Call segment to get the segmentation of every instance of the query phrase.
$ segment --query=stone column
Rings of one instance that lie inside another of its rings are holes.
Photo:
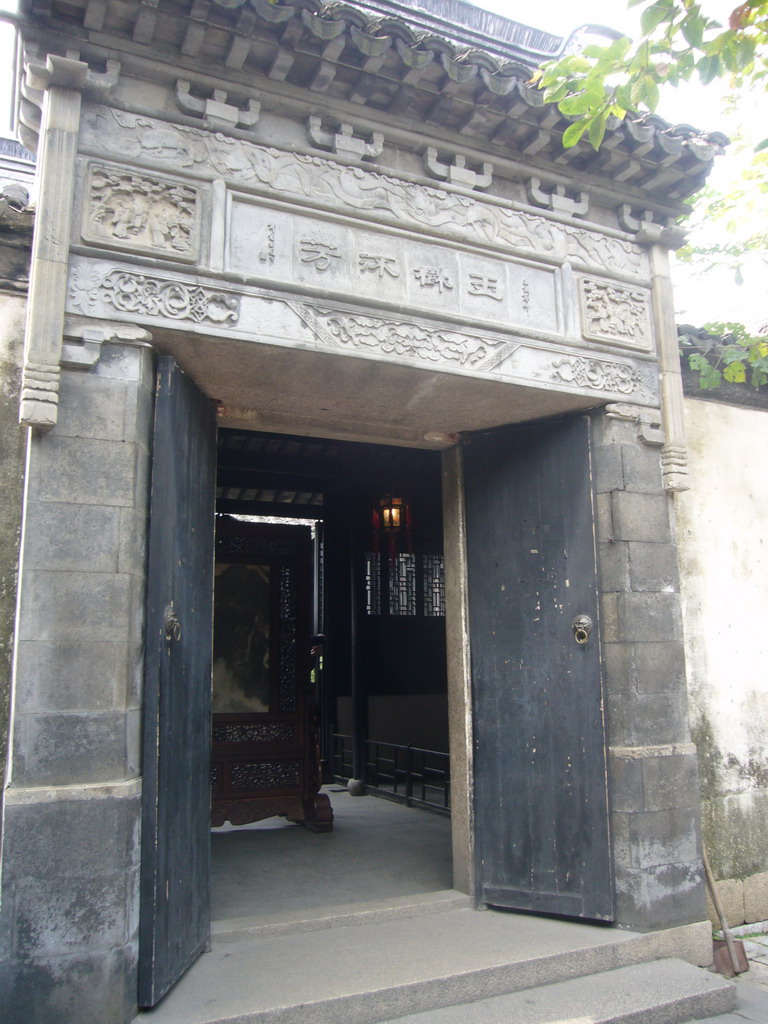
[[[659,929],[705,921],[704,873],[702,869],[696,749],[690,740],[672,496],[664,491],[659,450],[663,436],[652,436],[650,445],[641,439],[652,416],[628,415],[623,405],[595,415],[595,472],[597,496],[597,532],[609,752],[609,772],[618,923],[632,929]],[[702,925],[700,952],[704,962],[711,957],[708,925]]]
[[[462,449],[458,445],[442,454],[442,467],[446,600],[446,629],[450,764],[451,768],[451,796],[453,887],[461,892],[474,893],[475,883],[473,832],[471,805],[472,785],[472,711],[467,585],[466,542]]]
[[[27,106],[36,104],[42,107],[37,153],[38,201],[32,251],[20,413],[21,424],[46,431],[56,424],[75,172],[82,95],[84,91],[105,93],[117,82],[118,65],[112,63],[106,74],[93,74],[85,63],[73,58],[50,55],[45,65],[32,63],[28,64],[24,89]]]
[[[27,468],[14,679],[11,762],[4,828],[0,990],[11,992],[9,1024],[48,1020],[63,1024],[124,1024],[135,1013],[140,809],[140,758],[143,618],[145,598],[145,547],[154,385],[153,356],[148,347],[110,343],[90,372],[62,371],[58,423],[51,432],[31,434]]]

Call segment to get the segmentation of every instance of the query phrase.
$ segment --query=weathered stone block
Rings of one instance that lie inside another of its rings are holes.
[[[67,879],[62,878],[23,880],[16,883],[16,917],[14,946],[17,957],[24,959],[36,956],[86,952],[90,949],[108,949],[123,945],[129,938],[126,932],[127,908],[126,876],[124,872],[117,872],[104,876],[85,876]]]
[[[762,872],[748,877],[744,881],[744,913],[746,923],[750,923],[768,920],[768,872]]]
[[[617,865],[615,871],[617,923],[640,930],[648,929],[669,928],[706,919],[705,892],[703,869],[700,860],[684,863],[669,863],[643,869],[627,868]]]
[[[662,489],[662,481],[659,449],[638,444],[636,445],[622,445],[621,450],[626,491],[637,492],[660,493]]]
[[[154,414],[154,387],[151,391],[139,383],[127,387],[126,410],[124,433],[127,440],[135,441],[142,449],[150,451]]]
[[[673,744],[690,742],[690,736],[687,697],[684,691],[668,693],[638,694],[636,700],[635,734],[639,745]]]
[[[134,778],[140,771],[135,740],[128,742],[128,720],[124,712],[102,712],[98,713],[72,712],[73,713],[21,714],[16,717],[15,732],[18,741],[14,744],[14,781],[20,786],[69,785]]]
[[[629,868],[631,859],[631,850],[629,826],[630,813],[613,809],[611,815],[611,829],[612,851],[614,865]]]
[[[621,640],[618,607],[618,594],[612,593],[601,593],[600,598],[600,617],[602,638],[605,644],[617,642]]]
[[[633,814],[630,819],[631,864],[636,867],[645,869],[672,863],[691,862],[697,859],[701,854],[697,823],[698,819],[696,809],[689,807]]]
[[[640,694],[625,693],[621,694],[608,694],[606,701],[609,744],[613,746],[651,746],[685,742],[689,742],[688,714],[686,694],[680,693]]]
[[[679,579],[677,569],[677,549],[671,544],[655,544],[638,541],[630,541],[628,545],[629,549],[629,570],[631,589],[642,591],[661,591],[665,593],[676,593],[679,588]]]
[[[620,540],[650,541],[660,543],[670,541],[669,506],[668,498],[663,494],[649,494],[629,492],[612,492],[611,502],[613,521],[613,539]]]
[[[620,490],[624,488],[623,466],[620,446],[608,444],[596,444],[594,448],[595,486],[596,492],[601,494],[615,490]]]
[[[744,885],[743,881],[736,879],[716,880],[716,887],[718,900],[729,927],[737,927],[745,923],[747,919],[746,915]],[[707,913],[709,920],[715,928],[720,928],[720,921],[708,891],[706,897]]]
[[[126,411],[126,385],[122,380],[101,379],[97,382],[92,374],[73,372],[63,372],[60,393],[59,418],[56,430],[59,437],[96,438],[113,441],[125,441]]]
[[[18,713],[37,711],[96,711],[116,709],[124,705],[128,692],[135,707],[135,683],[128,681],[129,670],[133,676],[133,664],[128,662],[134,649],[125,643],[80,641],[40,642],[23,641],[18,645],[16,707]]]
[[[123,508],[119,510],[119,532],[116,549],[117,571],[143,577],[146,569],[148,519],[146,510],[142,509],[136,510]]]
[[[145,507],[140,502],[143,493],[137,477],[137,450],[133,444],[110,441],[62,437],[52,434],[33,437],[31,445],[29,487],[29,499],[39,501],[68,502],[89,505]]]
[[[609,760],[609,785],[611,796],[611,806],[614,812],[639,812],[644,810],[643,778],[642,763],[639,759],[629,759],[617,757],[611,754]]]
[[[621,592],[629,589],[630,573],[628,545],[624,542],[616,542],[612,543],[599,543],[598,548],[598,561],[600,585],[603,593],[610,592]]]
[[[635,688],[635,645],[626,643],[604,642],[602,648],[604,671],[604,680],[607,693],[633,692]]]
[[[642,759],[643,784],[645,809],[651,811],[673,808],[689,808],[697,803],[699,794],[697,759],[695,753],[671,755]]]
[[[677,641],[682,639],[682,622],[679,595],[672,593],[661,593],[634,592],[617,595],[618,623],[618,636],[620,640],[641,643],[646,642]]]
[[[120,534],[120,509],[116,507],[86,506],[70,503],[42,502],[28,502],[26,516],[24,558],[27,569],[110,573],[118,571],[118,546]]]
[[[102,346],[101,357],[94,369],[94,374],[99,377],[116,379],[135,382],[152,393],[154,389],[154,352],[146,347],[113,343]]]
[[[26,574],[21,603],[20,628],[20,639],[35,641],[126,641],[136,638],[134,615],[134,577],[124,575],[81,572],[49,572],[37,570]]]
[[[25,960],[15,964],[13,972],[9,972],[9,1010],[3,1024],[31,1024],[36,1021],[60,1024],[122,1024],[131,1020],[136,1010],[136,952],[131,946],[106,952]]]
[[[599,541],[609,542],[614,539],[612,493],[595,494],[595,508],[596,534]]]
[[[140,801],[137,795],[126,798],[96,796],[86,799],[60,799],[19,804],[9,801],[6,811],[8,824],[4,853],[4,868],[7,879],[34,879],[100,876],[137,866],[139,857],[139,834]]]
[[[635,661],[637,685],[638,690],[647,693],[685,689],[686,683],[685,660],[683,644],[680,640],[656,643],[638,643],[635,648]]]

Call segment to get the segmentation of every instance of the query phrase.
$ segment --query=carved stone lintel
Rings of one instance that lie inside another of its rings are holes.
[[[222,90],[213,90],[212,97],[208,99],[199,98],[191,95],[191,82],[177,79],[175,95],[177,104],[183,112],[201,118],[212,127],[221,128],[251,128],[257,123],[260,115],[261,105],[257,100],[250,99],[246,108],[240,108],[228,102],[228,94]]]
[[[682,444],[665,444],[661,451],[662,476],[665,490],[672,492],[679,492],[689,490],[688,477],[688,468],[687,447]]]
[[[322,122],[320,117],[314,115],[309,117],[307,126],[308,136],[311,142],[319,148],[326,149],[339,155],[360,160],[365,159],[373,159],[379,156],[383,151],[384,139],[383,134],[375,131],[367,142],[363,137],[355,136],[353,126],[348,124],[340,124],[337,132],[322,129]]]
[[[19,420],[21,424],[44,431],[51,429],[57,423],[60,376],[60,367],[55,364],[42,364],[27,362],[23,371],[20,402],[20,413]]]
[[[530,202],[534,205],[548,209],[554,212],[564,213],[573,216],[585,216],[589,208],[589,194],[585,191],[579,191],[574,198],[567,195],[565,186],[559,184],[555,186],[552,192],[546,192],[541,187],[541,180],[537,177],[531,177],[527,183],[527,194]]]
[[[452,164],[441,162],[438,157],[437,149],[433,147],[428,147],[424,157],[425,168],[432,177],[440,180],[447,181],[451,184],[473,189],[484,189],[489,187],[493,178],[493,165],[488,162],[483,162],[480,172],[466,167],[466,158],[460,154],[456,155]]]

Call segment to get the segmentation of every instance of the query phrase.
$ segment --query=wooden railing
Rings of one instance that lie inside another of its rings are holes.
[[[374,794],[413,806],[420,806],[450,814],[450,763],[448,754],[408,745],[401,745],[373,740],[366,741],[365,782],[368,790]],[[352,775],[352,737],[342,734],[334,734],[334,779],[344,785]]]

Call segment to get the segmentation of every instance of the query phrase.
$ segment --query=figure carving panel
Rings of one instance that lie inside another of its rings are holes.
[[[649,295],[645,290],[623,287],[611,282],[582,278],[580,282],[580,293],[583,335],[587,338],[647,351],[651,348],[652,337]]]
[[[171,170],[182,167],[209,178],[212,174],[266,195],[316,202],[335,210],[354,210],[373,219],[433,232],[472,243],[543,256],[557,263],[569,260],[608,272],[647,276],[647,259],[641,248],[633,243],[590,230],[557,224],[544,217],[498,203],[401,180],[361,167],[345,166],[321,157],[286,152],[186,126],[176,125],[103,107],[87,107],[83,115],[83,142],[92,153],[102,151],[106,141],[116,155]]]
[[[94,164],[89,168],[88,201],[85,211],[82,235],[84,241],[113,248],[132,250],[150,254],[166,256],[188,262],[197,260],[199,253],[199,215],[198,190],[190,185]]]

